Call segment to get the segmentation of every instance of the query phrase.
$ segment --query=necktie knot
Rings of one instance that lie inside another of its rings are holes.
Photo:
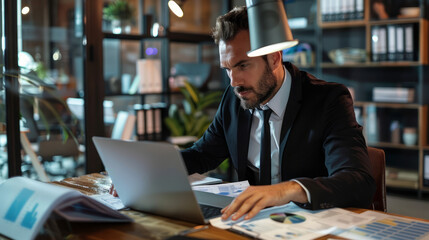
[[[268,108],[264,110],[262,110],[262,114],[264,119],[264,125],[267,124],[268,124],[270,117],[270,116],[273,111],[269,108]]]

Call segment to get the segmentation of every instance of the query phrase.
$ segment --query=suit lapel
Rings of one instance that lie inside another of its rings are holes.
[[[237,143],[237,154],[238,152],[237,160],[238,158],[237,170],[238,178],[241,180],[246,178],[247,160],[250,135],[251,123],[252,115],[249,110],[244,110],[240,107],[238,114],[238,120]]]
[[[292,127],[298,113],[301,107],[302,93],[302,81],[297,70],[290,63],[285,65],[287,69],[291,75],[291,79],[292,81],[290,95],[286,109],[282,125],[281,134],[281,142],[279,155],[281,163],[280,163],[283,167],[284,154],[287,141]],[[284,178],[283,174],[284,172],[282,166],[282,179]]]

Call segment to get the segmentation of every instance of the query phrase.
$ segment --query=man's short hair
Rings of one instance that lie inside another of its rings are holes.
[[[235,7],[229,12],[223,15],[218,17],[216,21],[216,25],[212,32],[212,35],[216,44],[219,44],[220,41],[225,41],[225,42],[234,38],[239,31],[244,30],[249,30],[248,21],[247,7],[243,6],[240,7]]]

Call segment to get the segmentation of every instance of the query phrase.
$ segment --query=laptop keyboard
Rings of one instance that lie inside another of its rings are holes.
[[[202,212],[205,219],[208,219],[222,215],[221,214],[221,210],[222,208],[212,206],[201,204],[199,204]]]

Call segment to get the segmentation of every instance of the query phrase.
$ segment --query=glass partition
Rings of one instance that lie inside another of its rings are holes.
[[[77,109],[68,105],[70,99],[79,99],[83,97],[84,62],[83,39],[83,0],[43,0],[37,1],[17,0],[17,36],[18,64],[21,72],[14,74],[20,85],[19,93],[20,115],[20,141],[23,148],[21,171],[23,175],[45,181],[80,175],[84,173],[84,123],[83,109]],[[5,134],[0,126],[0,178],[7,178],[7,153],[3,150],[7,144]],[[7,113],[3,107],[4,103],[4,86],[0,83],[0,124]],[[2,51],[9,51],[3,47],[5,36],[2,30]],[[12,42],[12,37],[7,40]],[[0,16],[4,17],[4,11]]]

